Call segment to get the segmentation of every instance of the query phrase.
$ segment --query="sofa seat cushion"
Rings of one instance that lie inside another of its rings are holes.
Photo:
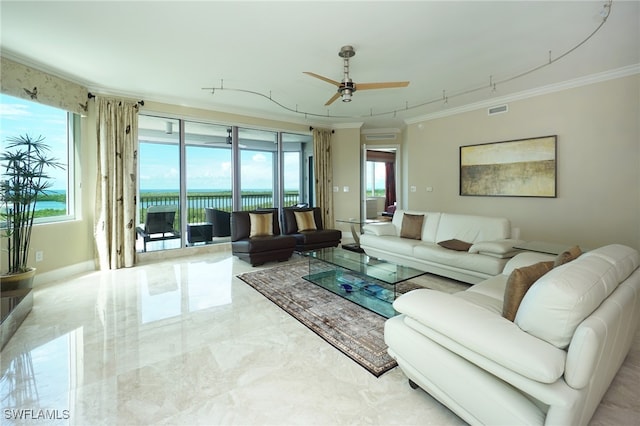
[[[243,240],[233,242],[233,250],[238,252],[253,253],[267,251],[274,251],[284,249],[294,249],[296,241],[294,237],[282,235],[272,235],[274,236],[255,237]]]
[[[451,250],[444,248],[432,243],[423,242],[416,245],[413,251],[413,256],[418,259],[462,269],[471,270],[491,275],[497,275],[501,273],[508,259],[503,259],[494,257]]]
[[[303,245],[315,244],[335,241],[339,242],[342,236],[341,231],[333,229],[327,229],[325,230],[316,230],[302,231],[296,234],[291,235],[295,237],[298,244],[305,244]]]
[[[503,307],[503,299],[505,286],[508,278],[500,274],[487,279],[480,283],[469,287],[467,290],[455,293],[454,296],[465,300],[476,305],[484,308],[496,314],[501,315]]]
[[[460,298],[457,293],[453,295],[429,289],[417,289],[398,297],[393,304],[395,310],[404,315],[404,321],[406,325],[476,364],[496,363],[510,370],[541,383],[554,383],[564,372],[566,353],[550,344],[521,331],[516,325],[497,314]]]
[[[394,236],[378,236],[363,234],[360,238],[360,244],[366,246],[372,246],[385,251],[391,252],[397,255],[406,256],[413,256],[414,248],[415,247],[420,244],[420,240],[416,240],[401,238]]]

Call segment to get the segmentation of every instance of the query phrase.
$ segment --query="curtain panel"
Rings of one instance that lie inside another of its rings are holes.
[[[97,263],[101,270],[116,269],[133,266],[135,262],[136,241],[135,221],[136,213],[138,135],[138,103],[133,101],[106,98],[99,95],[96,99],[96,126],[98,145],[97,150],[98,162],[96,193],[96,208],[95,235]]]
[[[334,228],[333,195],[332,188],[333,184],[331,146],[331,130],[313,129],[313,136],[314,171],[315,179],[316,206],[321,208],[322,214],[322,220],[325,228]]]
[[[384,207],[386,211],[389,206],[393,205],[396,201],[396,188],[395,167],[395,163],[391,162],[385,162],[385,202]]]

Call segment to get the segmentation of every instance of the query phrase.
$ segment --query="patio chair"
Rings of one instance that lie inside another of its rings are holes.
[[[205,212],[206,222],[212,224],[212,235],[215,237],[227,237],[231,235],[230,223],[231,221],[231,213],[217,209],[211,208],[205,208]]]
[[[146,219],[144,225],[136,227],[136,231],[139,236],[143,238],[144,243],[144,247],[143,251],[146,252],[146,246],[148,242],[175,239],[180,238],[180,232],[174,228],[175,215],[178,207],[174,205],[154,205],[148,207],[146,214]]]

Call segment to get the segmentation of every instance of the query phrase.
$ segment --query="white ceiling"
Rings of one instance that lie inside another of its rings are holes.
[[[2,54],[86,85],[91,91],[316,125],[337,126],[363,122],[365,128],[403,127],[404,120],[495,98],[496,102],[507,95],[614,70],[636,68],[640,61],[640,2],[614,0],[607,22],[587,42],[561,59],[555,60],[587,38],[602,22],[601,12],[606,1],[414,1],[290,2],[151,1],[129,2],[99,1],[4,1],[0,2]],[[410,80],[407,88],[358,91],[350,104],[337,101],[327,108],[323,105],[335,92],[335,86],[302,73],[310,71],[340,82],[344,66],[338,52],[343,45],[353,45],[357,53],[351,60],[351,78],[357,83]],[[537,71],[507,82],[511,78],[541,65]],[[223,85],[224,90],[202,90]],[[230,89],[259,92],[262,96]],[[480,89],[464,96],[460,93]],[[494,92],[489,82],[496,83]]]

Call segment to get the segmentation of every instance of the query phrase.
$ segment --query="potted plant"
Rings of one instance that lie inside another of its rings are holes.
[[[0,164],[3,168],[2,179],[0,183],[0,199],[2,206],[0,213],[4,223],[3,233],[6,238],[7,260],[7,270],[2,272],[2,291],[22,288],[30,288],[35,274],[35,268],[29,267],[28,261],[31,238],[38,196],[46,193],[51,184],[47,173],[50,168],[63,168],[62,164],[55,158],[48,156],[49,146],[45,144],[43,136],[33,137],[27,134],[7,139],[5,148],[0,157]]]

